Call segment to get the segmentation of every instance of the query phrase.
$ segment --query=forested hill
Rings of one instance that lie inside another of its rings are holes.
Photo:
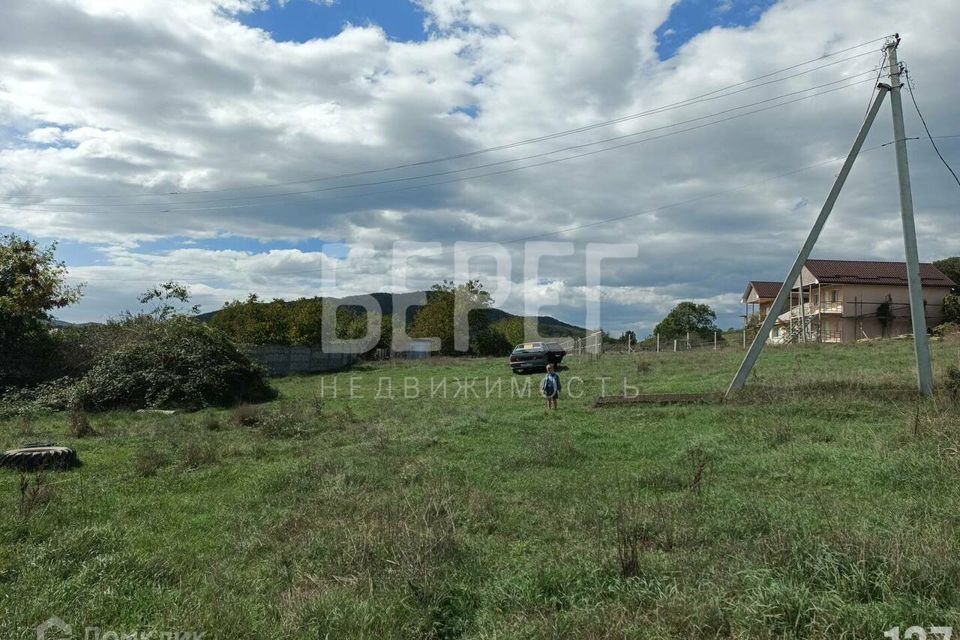
[[[395,306],[401,306],[409,302],[412,306],[407,307],[407,315],[408,323],[412,321],[419,307],[414,304],[417,300],[423,300],[427,292],[414,292],[402,294],[394,294],[382,292],[369,294],[379,303],[382,314],[393,316]],[[539,333],[544,336],[553,337],[583,337],[586,333],[585,329],[562,321],[550,316],[538,316]],[[497,308],[491,308],[487,310],[491,324],[519,316]],[[362,296],[349,296],[336,301],[358,310],[363,308],[359,302]],[[206,322],[213,318],[220,311],[213,311],[201,314],[197,317]]]

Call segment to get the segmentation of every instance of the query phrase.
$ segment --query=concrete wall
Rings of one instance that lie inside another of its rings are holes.
[[[240,348],[245,354],[253,360],[264,365],[271,376],[282,376],[294,374],[329,372],[341,370],[353,364],[358,358],[357,354],[339,353],[323,353],[319,347],[268,345],[247,345]]]

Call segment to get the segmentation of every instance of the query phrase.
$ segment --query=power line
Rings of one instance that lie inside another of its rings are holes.
[[[495,246],[525,242],[563,234],[614,222],[684,206],[757,186],[830,164],[840,162],[843,158],[832,158],[759,180],[724,189],[681,201],[622,215],[616,216],[553,231],[520,237],[498,242],[482,243]],[[352,264],[321,269],[315,268],[304,270],[272,272],[266,276],[287,276],[308,275],[318,273],[327,274],[354,267]],[[892,144],[888,142],[861,150],[861,154],[880,149]],[[451,245],[437,252],[434,256],[444,255],[454,249]],[[126,282],[156,282],[156,280],[139,280],[125,279]],[[102,280],[115,280],[115,278],[105,278]]]
[[[879,87],[880,78],[882,77],[887,56],[887,49],[883,47],[881,60],[878,66],[878,73],[875,81],[876,85],[870,95],[864,115],[864,120],[866,120],[870,107],[873,102],[875,94]]]
[[[951,174],[960,187],[960,179],[956,173],[945,159],[936,144],[917,103],[913,90],[912,81],[906,70],[903,71],[907,79],[907,86],[913,103],[930,142],[941,161]]]
[[[149,194],[118,194],[108,195],[86,194],[67,195],[57,194],[27,194],[3,196],[4,199],[32,197],[61,198],[99,198],[156,197],[223,192],[273,187],[332,180],[384,172],[454,160],[507,149],[574,134],[677,108],[724,97],[769,84],[786,80],[873,53],[865,52],[823,65],[786,77],[759,84],[722,95],[717,94],[761,80],[880,41],[885,40],[888,35],[828,54],[786,67],[689,98],[641,112],[576,128],[460,154],[374,169],[300,180],[215,189]]]
[[[711,114],[641,131],[556,149],[527,156],[483,164],[465,168],[415,176],[279,194],[269,194],[239,198],[234,197],[208,200],[196,204],[203,204],[241,200],[260,200],[318,193],[347,188],[405,182],[460,173],[549,156],[566,151],[571,151],[634,137],[716,117],[721,115],[844,82],[849,83],[838,87],[693,126],[682,129],[585,152],[511,168],[453,179],[413,185],[399,188],[347,194],[324,198],[316,198],[299,204],[312,205],[318,202],[348,198],[374,196],[465,181],[483,177],[501,175],[603,153],[708,127],[863,84],[873,79],[848,82],[852,78],[874,72],[872,70],[835,81],[716,112]],[[160,206],[156,205],[130,205],[114,203],[91,204],[87,203],[72,204],[66,203],[38,203],[23,205],[0,206],[0,209],[52,213],[74,213],[77,207]],[[160,209],[159,213],[191,212],[247,208],[263,206],[261,202],[251,203],[204,207],[179,207]],[[66,207],[70,209],[48,209],[55,206]],[[137,213],[153,213],[147,211]]]

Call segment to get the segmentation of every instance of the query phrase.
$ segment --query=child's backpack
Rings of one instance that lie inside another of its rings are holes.
[[[552,397],[557,394],[557,392],[555,376],[547,374],[544,378],[541,384],[541,392],[544,397]]]

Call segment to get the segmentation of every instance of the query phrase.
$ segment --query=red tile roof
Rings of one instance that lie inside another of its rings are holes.
[[[764,281],[751,281],[749,284],[755,289],[759,298],[775,298],[783,284],[782,282]]]
[[[807,260],[805,267],[822,284],[871,284],[907,286],[906,267],[904,262],[857,261],[838,260]],[[957,285],[932,264],[920,263],[920,272],[922,285],[932,287],[950,287]]]
[[[763,300],[775,298],[777,294],[782,286],[782,282],[762,281],[749,281],[741,298],[741,302],[746,303],[750,300],[752,294],[755,290],[758,299],[753,303]]]

